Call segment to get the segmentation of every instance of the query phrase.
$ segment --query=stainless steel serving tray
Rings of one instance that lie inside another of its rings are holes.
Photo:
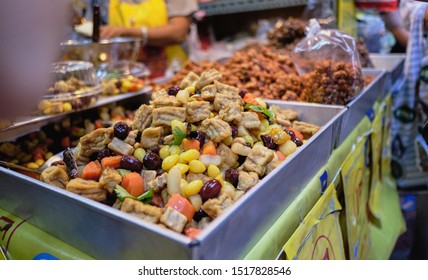
[[[339,106],[321,107],[317,105],[286,102],[267,102],[300,112],[300,120],[323,126],[318,132],[291,156],[215,220],[193,240],[185,236],[144,221],[106,205],[82,197],[4,168],[0,168],[0,207],[10,212],[97,259],[241,259],[248,252],[295,198],[304,186],[327,161],[332,151],[346,109]]]
[[[50,115],[30,116],[24,116],[17,119],[13,121],[11,125],[4,128],[0,129],[0,142],[13,141],[18,137],[39,130],[43,126],[49,123],[56,122],[64,118],[68,115],[73,114],[81,114],[94,109],[95,108],[129,99],[138,98],[143,98],[143,100],[149,100],[152,90],[152,86],[146,86],[140,90],[135,92],[123,93],[116,95],[99,95],[98,99],[96,103],[85,108],[79,110],[75,110],[71,112],[66,112],[58,114]]]
[[[363,74],[373,76],[374,78],[372,82],[368,86],[364,88],[362,92],[356,96],[353,100],[346,105],[347,110],[344,116],[341,129],[338,144],[339,146],[353,130],[356,126],[370,110],[376,101],[380,101],[384,95],[384,90],[386,74],[386,70],[368,69],[363,69]]]
[[[384,54],[371,53],[369,56],[373,64],[375,69],[386,70],[390,77],[393,83],[398,79],[403,72],[404,68],[405,58],[405,54]]]

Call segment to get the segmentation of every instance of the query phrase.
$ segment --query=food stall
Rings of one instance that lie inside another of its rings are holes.
[[[125,38],[103,43],[66,42],[62,45],[64,57],[53,69],[55,83],[32,115],[9,121],[0,131],[2,162],[0,169],[0,228],[4,238],[0,242],[4,258],[19,259],[55,258],[60,259],[388,259],[398,238],[406,230],[390,168],[390,138],[391,90],[403,71],[404,57],[370,54],[373,67],[367,68],[360,65],[355,41],[349,45],[354,48],[334,57],[329,49],[328,56],[304,48],[305,34],[284,53],[277,37],[291,34],[278,28],[302,30],[301,25],[287,21],[270,34],[275,46],[259,42],[251,43],[219,61],[187,62],[174,76],[151,81],[149,70],[135,60],[135,50],[139,47],[135,40]],[[264,1],[268,7],[249,0],[245,12],[276,7],[303,6],[308,1]],[[231,1],[215,1],[200,6],[209,15],[239,12],[225,6]],[[336,38],[342,43],[349,42],[346,34],[334,29],[327,34],[319,30],[311,34],[325,39],[330,48]],[[107,58],[116,56],[122,50],[120,62],[104,63]],[[141,180],[141,191],[129,182]],[[83,81],[83,87],[75,89],[76,84]],[[293,53],[297,45],[303,48]]]

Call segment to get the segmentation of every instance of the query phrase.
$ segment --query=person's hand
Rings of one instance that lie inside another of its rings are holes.
[[[100,38],[107,39],[115,37],[125,36],[126,34],[126,27],[110,26],[102,26],[100,29]]]

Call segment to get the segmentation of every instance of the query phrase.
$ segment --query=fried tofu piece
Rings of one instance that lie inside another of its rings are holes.
[[[146,149],[154,146],[159,144],[159,142],[162,136],[164,131],[163,127],[149,127],[151,128],[147,128],[142,132],[141,139],[141,146]]]
[[[51,166],[47,168],[42,172],[40,176],[40,180],[46,183],[62,189],[66,189],[66,185],[69,181],[69,178],[66,171],[66,167],[64,166],[58,165],[56,166]]]
[[[154,190],[152,191],[159,192],[165,188],[167,183],[167,179],[168,177],[167,173],[163,173],[162,175],[158,176],[154,179],[149,182],[147,187]]]
[[[276,122],[281,125],[287,128],[291,126],[291,122],[297,119],[298,119],[298,114],[296,111],[289,109],[282,109],[278,106],[277,105],[274,105],[270,106],[270,109],[274,111],[274,114]]]
[[[246,172],[241,170],[240,172],[239,170],[239,176],[237,189],[245,192],[251,188],[259,182],[259,177],[257,173],[253,172]]]
[[[215,82],[213,81],[220,81],[222,78],[222,74],[218,71],[215,69],[210,69],[210,70],[202,72],[199,79],[195,84],[195,88],[200,89],[201,89],[206,86],[211,84]]]
[[[105,201],[106,199],[107,194],[107,190],[101,187],[99,183],[95,181],[91,180],[85,180],[80,178],[76,178],[71,180],[66,184],[66,190],[74,193],[88,198],[97,201]]]
[[[294,121],[291,126],[300,132],[301,132],[304,138],[304,139],[308,139],[318,132],[320,128],[319,126],[305,122],[298,121]]]
[[[113,126],[108,128],[99,128],[88,134],[80,138],[79,144],[79,148],[74,150],[74,154],[77,162],[81,162],[88,163],[89,159],[92,154],[97,153],[106,148],[108,144],[112,141],[113,137]]]
[[[217,93],[214,100],[214,109],[219,112],[220,118],[227,122],[233,122],[237,123],[241,122],[243,109],[241,96],[237,95],[230,95],[229,93],[225,93]]]
[[[188,123],[193,123],[201,121],[210,117],[211,113],[211,106],[209,102],[205,101],[194,101],[192,102],[188,102],[185,107],[186,107],[186,111],[187,115],[186,119]]]
[[[110,168],[105,168],[99,180],[99,186],[102,188],[106,189],[109,193],[113,193],[114,189],[116,185],[121,183],[122,181],[122,177],[116,169]]]
[[[171,126],[171,121],[174,120],[178,120],[182,122],[186,121],[186,108],[180,107],[167,107],[169,106],[165,107],[155,108],[153,111],[153,125],[156,126]]]
[[[146,128],[150,126],[152,122],[153,116],[152,117],[153,110],[153,106],[144,104],[140,106],[136,112],[134,117],[134,121],[132,122],[131,126],[133,130],[137,130],[141,132]]]
[[[260,129],[261,123],[261,122],[258,116],[255,112],[242,112],[242,116],[241,123],[246,129],[252,130],[256,130]]]
[[[154,99],[153,98],[150,102],[150,104],[154,106],[154,108],[165,107],[167,106],[178,107],[182,106],[182,104],[175,96],[167,95],[168,96],[164,96]]]
[[[203,87],[201,90],[201,97],[205,100],[209,101],[213,101],[214,100],[217,93],[217,87],[214,85],[210,85]]]
[[[233,200],[232,199],[227,193],[223,193],[217,198],[210,199],[205,202],[202,206],[202,210],[207,213],[209,217],[214,218],[215,218],[221,214],[226,208],[233,204]]]
[[[180,84],[180,88],[183,89],[189,86],[191,86],[195,85],[198,80],[200,79],[198,75],[192,71],[190,71],[182,81]]]
[[[225,170],[233,166],[238,160],[238,155],[232,152],[232,150],[226,145],[222,143],[219,143],[217,150],[218,155],[222,158],[220,167]]]
[[[166,210],[160,219],[160,222],[165,225],[169,228],[179,233],[181,233],[183,230],[187,222],[187,217],[182,214],[178,211],[171,207],[167,207]]]
[[[246,159],[243,165],[244,170],[250,172],[256,172],[259,176],[263,176],[265,174],[266,170],[266,166],[274,157],[274,153],[272,150],[260,145],[254,145],[254,146],[249,154]]]
[[[232,130],[229,124],[221,119],[220,117],[216,116],[217,117],[207,119],[203,121],[202,121],[200,129],[203,132],[208,136],[208,138],[217,143],[220,142],[227,137],[232,135]]]
[[[134,152],[134,147],[128,144],[124,141],[116,137],[114,137],[112,141],[108,144],[108,148],[116,153],[120,155],[128,155]]]
[[[159,223],[160,219],[163,214],[163,209],[155,206],[149,205],[139,201],[129,198],[125,198],[120,209],[121,211],[126,212],[137,217],[142,219],[148,222],[155,223],[155,224]]]

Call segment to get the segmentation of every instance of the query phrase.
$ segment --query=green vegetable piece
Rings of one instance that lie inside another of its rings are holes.
[[[135,197],[128,193],[124,188],[117,184],[114,190],[117,196],[117,197],[120,201],[124,201],[125,198],[130,198],[136,200],[138,200],[146,204],[150,203],[153,198],[154,194],[154,193],[152,189],[148,190],[139,196],[137,197]]]
[[[274,117],[274,113],[273,110],[268,110],[270,109],[263,108],[260,106],[258,106],[250,104],[246,104],[244,108],[245,110],[249,110],[250,109],[257,112],[261,112],[266,118],[266,119],[270,120],[275,121]]]
[[[173,130],[174,141],[173,141],[169,144],[170,146],[175,145],[180,145],[182,141],[186,136],[186,133],[178,127],[176,125]]]
[[[118,171],[122,178],[125,174],[132,172],[130,170],[124,169],[118,169]]]

